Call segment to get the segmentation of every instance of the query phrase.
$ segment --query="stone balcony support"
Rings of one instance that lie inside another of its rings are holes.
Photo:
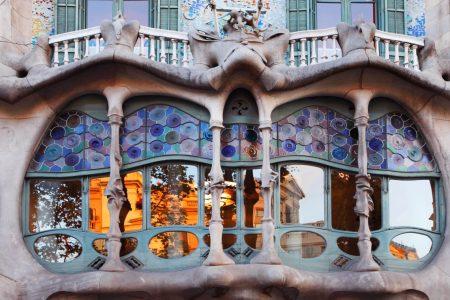
[[[110,178],[105,193],[108,199],[108,209],[110,216],[110,227],[108,232],[106,245],[108,255],[105,263],[100,270],[105,271],[120,272],[129,270],[120,259],[121,239],[122,233],[120,229],[120,216],[122,208],[124,202],[128,201],[123,188],[123,183],[120,174],[120,169],[122,165],[122,160],[120,151],[119,136],[120,127],[122,123],[123,113],[122,105],[130,93],[128,89],[124,87],[106,87],[103,92],[107,99],[108,103],[108,111],[109,123],[111,127],[110,165]]]
[[[272,170],[270,164],[270,147],[271,133],[272,129],[270,120],[266,122],[261,122],[260,129],[262,138],[263,158],[261,176],[261,191],[264,201],[264,216],[262,220],[262,232],[263,240],[261,252],[251,260],[251,263],[256,264],[280,264],[282,263],[276,251],[274,241],[274,235],[275,229],[272,214],[272,201],[274,186],[279,174]]]
[[[222,238],[223,226],[222,219],[220,215],[220,201],[224,186],[224,178],[220,162],[220,141],[221,131],[223,128],[222,122],[211,120],[210,127],[212,132],[213,154],[212,166],[209,174],[210,184],[207,191],[211,194],[212,204],[212,210],[209,228],[210,236],[210,250],[207,258],[203,264],[208,266],[229,265],[234,264],[234,261],[224,253],[223,249]]]
[[[368,108],[370,100],[372,99],[373,93],[368,90],[353,90],[348,95],[354,104],[355,108],[355,113],[354,117],[355,123],[358,129],[358,167],[359,171],[356,177],[356,192],[354,197],[356,201],[354,210],[359,219],[358,239],[359,259],[350,266],[350,270],[359,272],[366,271],[376,271],[380,270],[379,265],[374,261],[371,250],[372,244],[370,240],[371,236],[371,232],[369,226],[369,214],[374,208],[373,202],[370,195],[374,192],[370,185],[370,176],[368,173],[368,161],[367,154],[366,131],[368,124],[369,117]]]

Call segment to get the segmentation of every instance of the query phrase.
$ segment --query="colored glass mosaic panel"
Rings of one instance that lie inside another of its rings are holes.
[[[251,125],[241,124],[239,130],[240,128],[240,140],[241,144],[240,146],[241,160],[262,160],[262,140],[259,129],[259,125]]]
[[[147,150],[146,154],[147,158],[165,155],[189,155],[198,156],[200,153],[200,147],[199,143],[200,137],[199,120],[184,112],[174,107],[162,105],[155,105],[147,108],[147,118],[146,122],[147,130]]]
[[[319,157],[317,158],[328,159],[328,136],[327,129],[328,125],[327,114],[327,109],[319,106],[310,106],[302,109],[279,121],[277,125],[278,131],[277,139],[278,141],[278,156],[284,156],[297,155]]]
[[[276,123],[272,123],[272,128],[270,146],[270,157],[273,158],[278,156],[278,124],[275,122]]]
[[[31,162],[29,172],[68,172],[81,170],[85,169],[84,164],[85,132],[85,115],[75,111],[70,111],[59,115],[51,126],[43,140]]]
[[[387,152],[387,169],[395,171],[406,172],[416,172],[435,171],[435,162],[426,145],[425,140],[412,121],[407,115],[398,113],[391,113],[386,116]]]
[[[108,121],[97,120],[91,117],[86,116],[86,123],[85,146],[85,169],[88,170],[106,168],[110,167],[110,162],[109,155],[111,140],[111,130]]]
[[[201,157],[203,158],[212,159],[213,152],[212,139],[212,132],[209,127],[209,124],[206,122],[200,122],[200,139],[201,137],[200,143],[200,147]]]
[[[386,150],[386,142],[385,121],[385,117],[374,120],[370,120],[366,132],[367,153],[368,157],[368,168],[373,169],[387,169]]]
[[[222,130],[221,135],[221,160],[228,161],[236,161],[240,160],[240,128],[239,124],[233,124],[231,125],[226,125],[224,129]]]
[[[126,164],[138,161],[143,160],[145,156],[145,146],[146,130],[145,126],[146,122],[146,109],[144,108],[128,116],[124,119],[124,123],[120,137],[120,141],[122,153],[123,163]]]
[[[354,121],[334,111],[330,110],[328,112],[328,123],[329,121],[328,133],[330,142],[329,151],[329,160],[347,165],[357,166],[357,148],[358,130],[354,125]]]

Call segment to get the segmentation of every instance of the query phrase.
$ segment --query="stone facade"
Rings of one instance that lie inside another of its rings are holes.
[[[370,102],[379,97],[390,98],[405,109],[423,133],[440,171],[445,205],[449,196],[450,182],[450,101],[449,69],[442,62],[447,50],[437,54],[433,42],[426,39],[418,54],[420,70],[409,67],[409,60],[402,66],[380,57],[375,43],[376,31],[374,24],[360,23],[354,26],[338,23],[334,40],[342,50],[342,58],[298,67],[287,67],[285,61],[286,50],[293,44],[287,30],[275,29],[261,33],[256,23],[235,11],[232,19],[225,24],[227,35],[224,39],[216,32],[190,32],[189,43],[194,61],[192,66],[186,67],[159,62],[134,53],[134,48],[141,33],[138,21],[126,21],[119,16],[114,22],[104,21],[99,29],[106,46],[101,51],[70,63],[66,45],[64,65],[58,66],[58,55],[52,68],[52,47],[46,34],[39,37],[33,50],[24,55],[9,55],[13,51],[0,48],[3,57],[0,66],[0,163],[2,170],[0,177],[0,275],[0,296],[4,299],[299,299],[446,299],[450,292],[450,247],[448,239],[448,222],[443,222],[442,238],[434,256],[421,268],[410,272],[383,269],[372,255],[369,218],[374,212],[365,133],[370,121]],[[129,204],[120,171],[123,164],[120,147],[120,132],[124,117],[124,103],[141,95],[161,95],[179,98],[186,105],[197,105],[209,111],[211,151],[211,168],[208,174],[212,210],[209,227],[210,241],[209,252],[202,265],[180,271],[160,272],[146,272],[131,269],[119,258],[123,231],[120,226],[122,208]],[[275,247],[271,200],[279,174],[271,168],[272,113],[276,108],[299,99],[332,96],[352,105],[357,143],[353,163],[357,171],[354,211],[358,221],[358,256],[348,269],[337,272],[314,272],[283,265]],[[108,200],[109,230],[106,236],[106,247],[109,254],[100,270],[65,274],[51,271],[38,262],[24,243],[23,204],[24,179],[42,137],[58,114],[74,99],[87,94],[99,94],[106,108],[111,136],[107,150],[109,179],[104,193]],[[220,136],[224,122],[224,111],[230,94],[237,89],[245,89],[254,96],[261,139],[261,177],[259,189],[263,202],[261,250],[245,265],[236,264],[224,251],[221,237],[224,230],[220,213],[221,194],[226,187],[222,169]],[[442,215],[444,220],[450,217],[449,211],[444,209]]]

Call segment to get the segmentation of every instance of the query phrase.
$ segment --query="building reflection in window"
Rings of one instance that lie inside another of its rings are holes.
[[[151,226],[157,226],[184,225],[196,225],[198,216],[198,167],[190,165],[176,164],[167,164],[165,165],[155,166],[150,169],[151,177],[150,187],[151,193]]]
[[[107,19],[108,20],[112,20],[113,8],[113,0],[87,0],[87,28],[97,26],[99,26],[103,20]]]
[[[225,183],[224,181],[225,187],[221,196],[220,205],[220,212],[224,228],[230,228],[235,227],[237,223],[237,212],[236,187],[238,172],[237,170],[230,168],[223,168],[224,177]],[[211,194],[205,194],[205,225],[208,226],[211,218],[212,206],[211,198]],[[205,180],[205,187],[208,187],[211,183],[208,177],[210,171],[210,167],[205,170],[205,174],[207,177]]]
[[[326,246],[326,242],[324,238],[318,234],[311,232],[306,232],[295,231],[289,232],[283,234],[280,239],[280,244],[283,250],[300,258],[312,258],[320,256],[325,250]]]
[[[125,195],[128,201],[123,203],[122,209],[120,213],[120,224],[119,224],[121,231],[136,231],[142,229],[143,211],[143,175],[141,171],[126,173],[122,178],[124,185],[124,189]],[[109,177],[100,177],[90,179],[89,192],[89,229],[94,232],[100,233],[104,233],[108,232],[110,224],[107,202],[107,198],[105,195],[105,191],[108,185]]]
[[[432,243],[431,239],[427,236],[421,234],[413,233],[405,233],[399,235],[395,237],[391,240],[389,245],[389,249],[392,255],[396,258],[402,260],[416,260],[420,259],[424,257],[431,251]]]
[[[29,228],[30,232],[38,232],[51,229],[74,228],[81,228],[82,220],[81,180],[38,180],[32,179],[30,183],[29,223]]]
[[[359,219],[354,210],[356,201],[354,197],[356,190],[356,179],[355,174],[349,173],[339,170],[332,170],[331,173],[332,220],[332,227],[335,229],[350,231],[358,231],[359,225]],[[381,228],[381,187],[382,181],[380,177],[372,176],[370,184],[374,191],[371,197],[374,204],[374,210],[370,213],[369,220],[369,226],[371,230],[376,230]]]
[[[320,227],[324,226],[324,172],[322,168],[312,166],[295,164],[281,167],[280,174],[280,219],[282,224],[297,224],[310,225]]]
[[[391,227],[402,226],[409,226],[421,228],[429,230],[436,230],[436,217],[434,197],[434,182],[429,180],[389,180],[389,222]]]
[[[158,234],[151,239],[149,244],[149,248],[155,255],[166,259],[179,258],[188,255],[197,249],[198,245],[198,239],[196,235],[192,233],[183,231],[174,231],[170,232],[163,232]]]
[[[261,169],[247,169],[243,171],[243,181],[244,185],[243,187],[244,217],[244,221],[245,227],[258,227],[261,225],[264,214],[264,200],[260,192],[261,182]]]

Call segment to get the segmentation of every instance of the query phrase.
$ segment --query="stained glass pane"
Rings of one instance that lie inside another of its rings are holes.
[[[109,168],[110,164],[109,154],[110,148],[111,139],[110,137],[111,133],[110,126],[108,121],[103,121],[97,120],[89,116],[86,116],[85,150],[86,163],[84,168],[88,170],[93,169]]]
[[[331,142],[329,150],[330,160],[348,165],[357,166],[357,147],[358,131],[351,119],[347,118],[340,114],[331,110],[328,112],[329,128],[328,132]]]
[[[368,160],[368,167],[372,169],[387,169],[386,150],[385,117],[383,117],[375,120],[371,120],[368,125],[366,133],[366,137]]]
[[[82,213],[81,184],[81,180],[53,180],[30,180],[30,194],[29,217],[29,228],[30,232],[39,232],[52,229],[73,228],[81,228],[82,220],[81,211]]]
[[[240,141],[239,128],[239,124],[235,124],[231,125],[226,125],[224,129],[222,130],[221,135],[221,160],[228,161],[236,161],[240,160]]]
[[[126,164],[130,163],[144,159],[145,155],[145,138],[146,130],[145,126],[146,114],[146,110],[147,109],[143,108],[132,114],[127,116],[124,120],[124,124],[120,138],[121,147],[122,151],[123,163]]]

